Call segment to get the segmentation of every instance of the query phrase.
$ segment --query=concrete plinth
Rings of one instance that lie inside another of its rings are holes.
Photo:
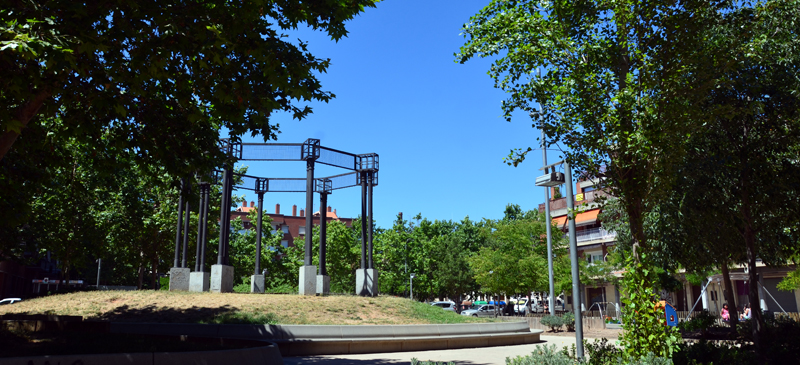
[[[209,291],[210,283],[210,272],[191,272],[190,275],[189,287],[189,291],[194,292],[204,292]]]
[[[301,266],[299,270],[299,295],[316,295],[316,274],[317,270],[316,266],[310,265],[308,266]]]
[[[250,289],[251,293],[264,293],[265,289],[265,279],[263,275],[251,275],[251,287]]]
[[[330,294],[330,276],[326,275],[316,275],[316,293],[320,295],[326,295]]]
[[[378,271],[375,269],[356,269],[356,294],[363,296],[378,296]]]
[[[233,291],[233,282],[234,270],[232,266],[226,265],[212,265],[211,271],[209,292],[224,293]]]
[[[185,268],[174,267],[170,269],[170,274],[169,291],[188,291],[190,284],[190,268]]]

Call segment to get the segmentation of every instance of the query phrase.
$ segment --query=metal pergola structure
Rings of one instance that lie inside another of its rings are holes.
[[[197,248],[194,268],[196,272],[205,270],[205,253],[207,242],[207,229],[210,186],[220,184],[222,188],[219,247],[216,265],[229,265],[229,239],[231,210],[223,207],[230,207],[234,188],[254,191],[258,196],[257,241],[255,275],[259,275],[260,271],[263,195],[268,192],[306,192],[306,224],[304,266],[312,266],[313,193],[320,193],[320,226],[319,275],[327,275],[325,255],[326,256],[327,196],[335,190],[360,186],[362,191],[361,219],[361,269],[374,269],[373,256],[373,189],[378,183],[379,157],[377,153],[355,154],[321,146],[319,139],[308,139],[303,143],[237,143],[227,139],[220,139],[220,147],[230,158],[230,162],[209,176],[199,176],[200,201]],[[234,173],[233,164],[240,161],[306,161],[306,178],[270,178]],[[181,194],[178,212],[179,218],[176,236],[174,268],[187,268],[188,225],[190,205],[184,198],[191,189],[191,179],[185,178],[181,181]],[[351,172],[325,177],[314,178],[315,163],[346,169]],[[182,259],[179,263],[181,231],[183,235]]]

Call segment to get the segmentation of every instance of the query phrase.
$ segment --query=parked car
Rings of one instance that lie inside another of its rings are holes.
[[[20,298],[8,298],[0,300],[0,305],[3,305],[12,304],[23,300]]]
[[[495,306],[491,304],[486,304],[484,305],[479,305],[473,306],[473,309],[466,310],[461,312],[461,315],[477,317],[496,317],[498,313],[495,309]]]
[[[430,304],[433,306],[437,306],[440,307],[444,310],[446,310],[456,312],[456,306],[454,302],[448,301],[442,301],[438,302],[434,302]]]

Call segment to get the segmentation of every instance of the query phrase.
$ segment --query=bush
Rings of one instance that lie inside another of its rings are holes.
[[[412,358],[411,360],[411,364],[414,365],[455,365],[455,363],[454,362],[442,363],[444,362],[426,361],[420,361],[416,358]]]
[[[736,365],[755,364],[760,363],[747,348],[737,347],[735,344],[722,342],[711,342],[704,340],[693,343],[683,343],[678,345],[678,348],[673,355],[672,359],[675,365],[723,364],[728,365]]]
[[[705,333],[709,327],[714,326],[716,319],[716,315],[709,313],[706,309],[694,317],[687,321],[679,323],[678,329],[683,332],[689,332],[699,330],[703,333]]]
[[[169,281],[170,283],[169,277],[164,276],[159,278],[159,284],[160,290],[168,291],[169,289]]]
[[[575,365],[577,364],[576,360],[564,352],[556,351],[556,346],[554,345],[549,346],[545,345],[542,345],[529,355],[525,356],[519,356],[515,358],[506,358],[506,365]]]
[[[584,346],[586,351],[587,359],[586,363],[590,365],[599,365],[612,364],[616,363],[618,358],[622,357],[622,351],[612,343],[609,343],[605,337],[601,339],[590,342],[588,340],[584,340]]]
[[[540,323],[545,326],[549,327],[551,331],[555,332],[559,330],[563,324],[562,318],[557,316],[547,315],[540,318]]]
[[[562,324],[566,326],[568,332],[569,331],[575,331],[575,317],[573,313],[572,312],[568,312],[562,316]]]
[[[233,292],[238,293],[250,293],[250,283],[242,283],[235,285],[233,288]]]

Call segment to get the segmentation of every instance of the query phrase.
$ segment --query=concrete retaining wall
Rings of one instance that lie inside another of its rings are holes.
[[[539,342],[541,330],[531,330],[526,321],[470,324],[416,325],[369,325],[351,326],[329,325],[224,325],[178,324],[111,323],[110,332],[115,333],[147,334],[154,335],[184,335],[227,338],[268,340],[277,344],[283,356],[333,354],[348,354],[466,348],[526,344]]]
[[[150,334],[165,335],[187,335],[208,337],[238,338],[272,340],[321,339],[394,338],[471,335],[505,334],[512,333],[531,333],[529,325],[523,321],[514,322],[466,324],[412,325],[356,325],[352,326],[342,325],[233,325],[187,324],[140,323],[110,323],[110,333]]]

